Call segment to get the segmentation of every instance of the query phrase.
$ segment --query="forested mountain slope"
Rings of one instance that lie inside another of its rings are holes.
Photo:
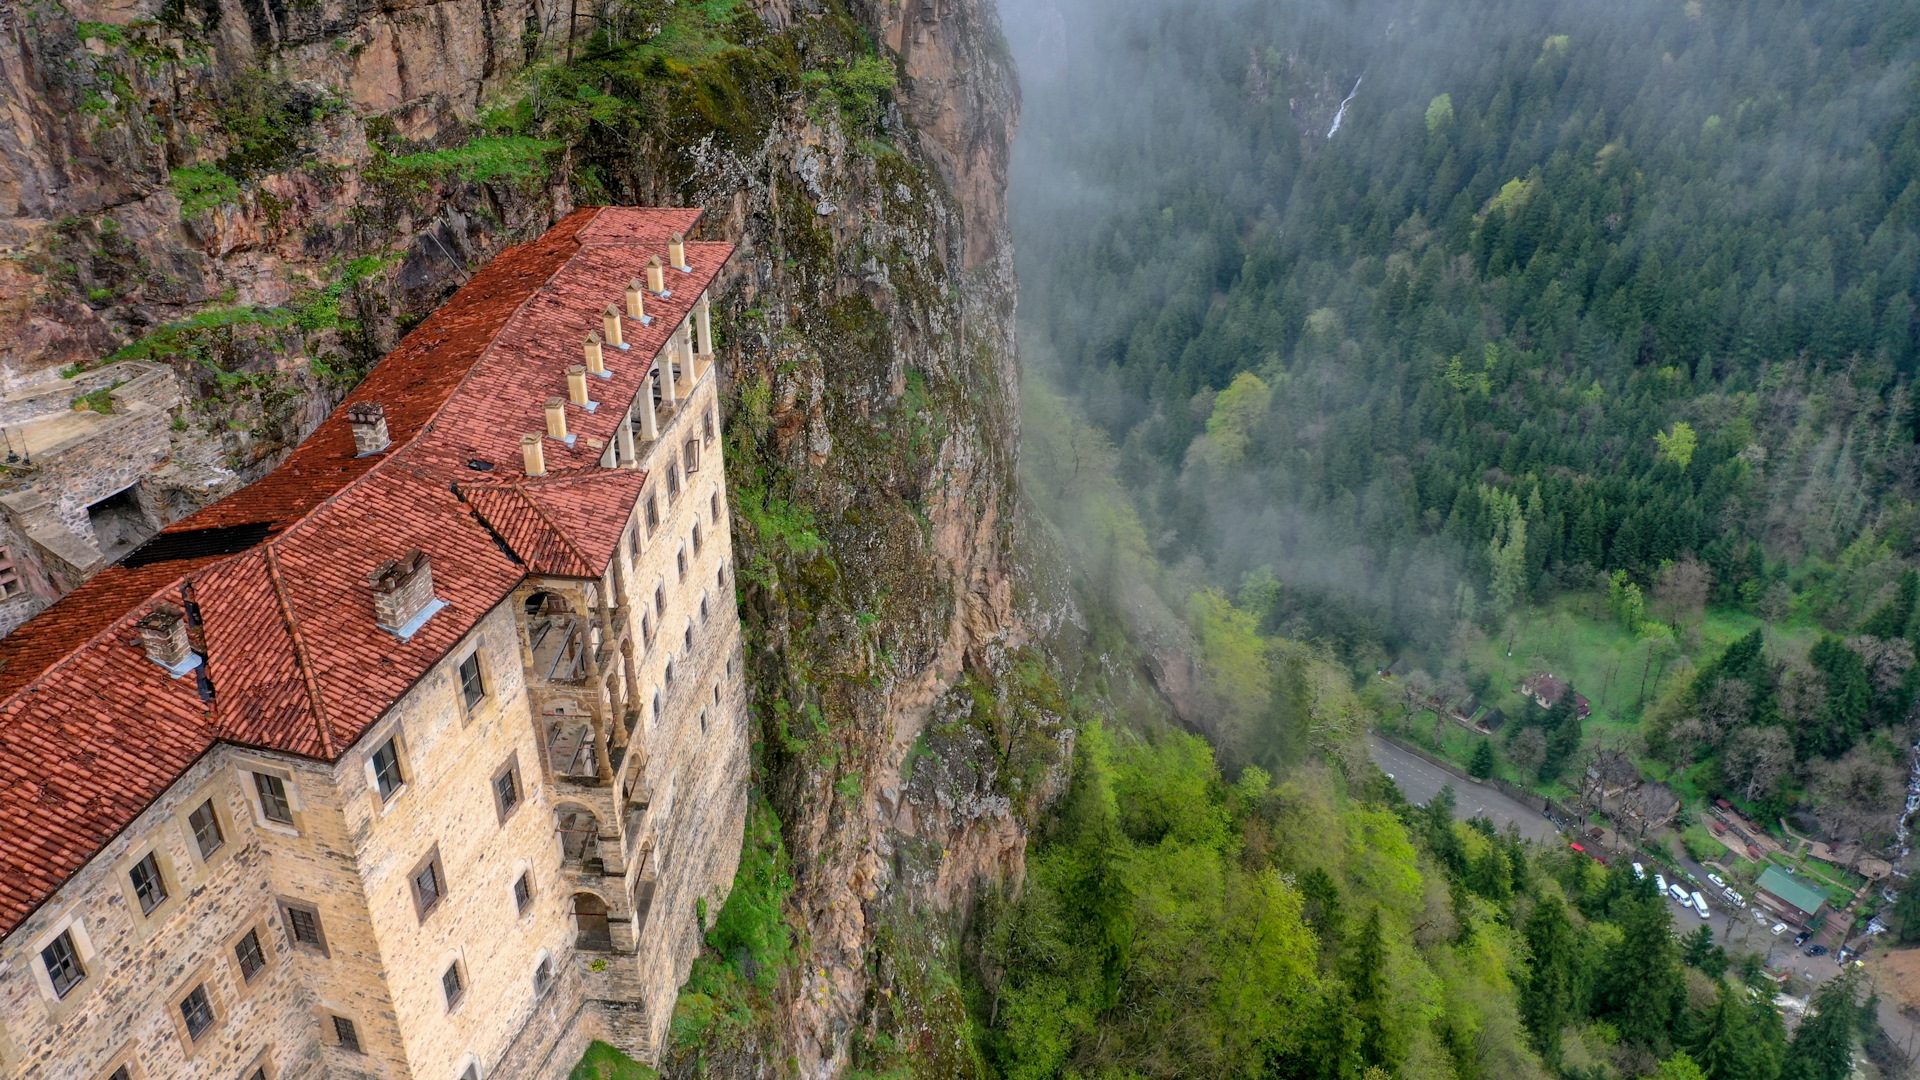
[[[1195,556],[1224,585],[1266,565],[1290,588],[1273,618],[1346,640],[1439,643],[1460,619],[1487,618],[1618,569],[1650,588],[1663,562],[1694,554],[1711,568],[1714,600],[1752,607],[1788,577],[1804,607],[1838,629],[1867,614],[1920,538],[1912,391],[1920,275],[1920,94],[1913,71],[1920,14],[1906,3],[1401,3],[1088,6],[1067,0],[1013,16],[1031,103],[1015,172],[1028,354],[1115,443],[1156,552],[1170,564]]]

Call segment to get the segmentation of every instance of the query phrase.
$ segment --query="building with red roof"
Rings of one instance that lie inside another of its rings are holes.
[[[591,1037],[651,1055],[696,948],[694,909],[723,900],[738,858],[747,756],[708,295],[733,253],[729,243],[688,241],[698,210],[586,207],[493,261],[415,330],[271,475],[167,528],[0,640],[0,1067],[32,1077],[388,1075],[537,1077],[563,1073]]]

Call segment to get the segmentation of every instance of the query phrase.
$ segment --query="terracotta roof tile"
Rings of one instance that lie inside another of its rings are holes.
[[[620,409],[568,410],[575,448],[548,440],[548,477],[518,478],[520,434],[544,430],[543,401],[565,393],[565,367],[581,361],[581,342],[652,256],[665,257],[667,237],[694,228],[698,210],[588,208],[576,211],[534,242],[504,251],[417,329],[344,401],[383,405],[393,447],[358,458],[342,407],[265,479],[169,527],[168,532],[254,523],[271,524],[266,540],[246,552],[110,568],[0,642],[0,939],[11,931],[219,740],[327,760],[345,751],[530,572],[599,576],[647,479],[639,471],[596,467],[620,420]],[[688,243],[689,274],[668,270],[670,297],[646,297],[653,324],[628,330],[629,352],[607,352],[612,378],[591,383],[598,400],[625,403],[638,394],[644,367],[731,255],[730,244]],[[379,561],[417,547],[428,554],[442,608],[405,643],[375,624],[367,575]],[[177,679],[145,656],[136,622],[162,600],[195,604],[214,702],[203,701],[194,675]],[[473,458],[494,464],[498,472],[472,470]]]

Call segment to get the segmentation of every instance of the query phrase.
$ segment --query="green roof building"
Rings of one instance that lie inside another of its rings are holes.
[[[1769,866],[1760,876],[1756,884],[1757,898],[1787,921],[1803,926],[1818,919],[1822,913],[1827,901],[1825,893],[1814,885],[1796,878],[1786,871],[1776,866]]]

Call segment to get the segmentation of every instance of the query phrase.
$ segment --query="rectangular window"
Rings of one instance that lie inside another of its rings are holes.
[[[655,612],[657,617],[664,618],[665,595],[664,588],[664,584],[657,584],[655,596]]]
[[[679,579],[684,582],[687,576],[688,564],[687,552],[684,546],[677,552],[677,567]]]
[[[86,972],[81,964],[70,934],[64,931],[40,952],[41,958],[57,997],[63,998],[85,978]]]
[[[436,853],[430,857],[414,871],[410,878],[418,915],[423,918],[435,908],[444,895],[444,881]]]
[[[698,471],[699,465],[699,451],[700,445],[697,440],[687,440],[684,446],[685,471],[690,476]]]
[[[676,500],[680,493],[680,485],[679,462],[676,460],[668,462],[667,477],[669,502]]]
[[[697,522],[696,522],[692,530],[692,539],[693,549],[696,556],[699,554],[703,546],[703,533],[701,528]]]
[[[449,966],[444,972],[441,980],[448,1008],[452,1009],[458,1004],[465,992],[458,965],[456,963]]]
[[[213,802],[210,798],[189,815],[188,822],[198,850],[203,859],[208,858],[224,845],[224,837]]]
[[[131,868],[129,877],[143,914],[151,914],[167,897],[165,885],[154,853],[150,852]]]
[[[498,816],[502,823],[516,809],[521,800],[517,770],[517,764],[510,763],[508,767],[502,771],[494,778],[493,787],[496,799]]]
[[[390,739],[374,752],[372,761],[377,787],[383,800],[391,799],[404,782],[401,771],[396,739]]]
[[[719,503],[718,492],[717,490],[710,494],[710,520],[717,525],[719,516]]]
[[[521,874],[513,886],[513,893],[517,911],[523,914],[532,900],[532,891],[530,879],[530,871]]]
[[[486,697],[481,674],[481,663],[478,650],[463,661],[459,669],[459,677],[463,704],[469,711],[474,708]]]
[[[260,773],[253,773],[254,779],[264,816],[270,821],[290,825],[294,822],[285,784],[281,777]]]
[[[716,416],[717,406],[710,406],[704,418],[704,437],[706,441],[711,441],[716,433]]]
[[[355,1026],[350,1019],[339,1016],[332,1017],[333,1025],[338,1044],[342,1049],[361,1054],[362,1050]]]
[[[553,981],[552,962],[550,957],[542,957],[534,975],[534,983],[536,995],[543,995],[550,987]]]
[[[190,1038],[196,1040],[212,1026],[214,1019],[214,1014],[210,999],[203,984],[194,988],[178,1005]]]
[[[266,959],[256,931],[250,930],[235,944],[235,955],[244,981],[251,982],[266,965]]]
[[[659,517],[656,492],[648,491],[645,507],[645,516],[647,532],[650,537],[657,528],[659,523]]]
[[[295,943],[325,951],[326,947],[323,928],[317,910],[309,907],[283,903],[282,909],[289,933]]]

